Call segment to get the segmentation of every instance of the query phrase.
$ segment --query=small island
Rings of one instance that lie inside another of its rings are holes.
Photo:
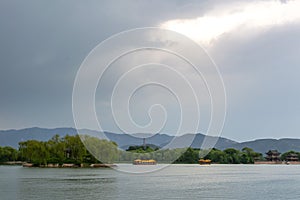
[[[82,141],[79,135],[73,136],[68,135],[62,138],[56,134],[53,138],[46,142],[34,140],[30,140],[19,143],[19,149],[17,150],[11,147],[0,147],[0,163],[5,164],[15,164],[22,165],[25,167],[34,167],[57,168],[81,168],[85,167],[98,168],[102,168],[117,167],[113,163],[117,154],[117,145],[113,142],[108,141],[99,139],[94,137],[84,136],[84,140],[87,144],[93,142],[94,145],[100,148],[99,153],[97,156],[101,157],[104,162],[101,162],[87,150]],[[109,154],[109,156],[105,155]]]

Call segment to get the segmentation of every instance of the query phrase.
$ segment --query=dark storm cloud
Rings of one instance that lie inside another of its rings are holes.
[[[0,52],[1,60],[0,89],[1,97],[0,101],[1,115],[10,120],[1,121],[1,128],[10,128],[36,125],[47,126],[53,126],[72,125],[71,102],[72,87],[75,76],[80,64],[91,49],[104,39],[120,31],[144,25],[150,26],[149,19],[155,20],[155,15],[150,14],[151,6],[144,3],[126,2],[122,1],[116,4],[108,2],[92,1],[88,2],[62,1],[43,2],[39,1],[1,1],[0,12],[1,35],[0,40],[1,45]],[[169,8],[162,5],[164,10]]]
[[[157,26],[165,21],[177,19],[191,19],[201,17],[211,10],[217,11],[221,1],[121,1],[117,2],[105,1],[25,1],[3,0],[0,4],[0,123],[0,129],[19,128],[33,126],[53,127],[66,126],[73,126],[72,109],[72,90],[75,77],[81,63],[88,53],[100,42],[114,34],[132,28],[150,26]],[[271,28],[266,31],[253,34],[234,30],[229,33],[224,33],[216,43],[209,51],[218,64],[223,75],[228,95],[228,118],[223,135],[235,139],[241,140],[267,136],[280,137],[298,137],[299,106],[299,67],[300,63],[298,53],[300,52],[299,29],[299,24],[289,24]],[[290,1],[282,1],[286,6]],[[225,1],[229,4],[235,1]]]

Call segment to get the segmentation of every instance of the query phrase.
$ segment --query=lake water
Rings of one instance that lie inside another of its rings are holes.
[[[72,200],[93,199],[112,199],[128,200],[139,199],[184,199],[188,200],[199,199],[291,199],[300,199],[300,165],[212,165],[208,166],[192,165],[173,165],[160,171],[144,174],[134,174],[124,173],[110,169],[54,169],[26,168],[15,166],[0,166],[0,200],[28,199],[33,200],[39,199],[52,200],[68,199]],[[152,167],[150,166],[136,166],[128,165],[127,168]]]

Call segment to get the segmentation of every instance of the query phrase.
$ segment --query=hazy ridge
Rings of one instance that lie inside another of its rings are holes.
[[[144,135],[138,134],[126,135],[128,134],[120,134],[108,132],[104,132],[104,135],[111,140],[117,143],[120,148],[125,149],[129,146],[134,145],[141,145],[143,142],[143,137],[147,137],[146,142],[149,144],[153,144],[157,146],[162,147],[171,142],[170,148],[177,148],[190,146],[194,148],[200,148],[204,141],[209,144],[213,144],[216,142],[215,148],[223,150],[227,148],[232,148],[241,149],[245,147],[249,147],[258,152],[264,153],[270,149],[276,149],[281,152],[285,152],[291,150],[300,151],[300,139],[282,138],[284,139],[260,139],[252,141],[238,142],[226,138],[220,137],[218,138],[209,136],[207,137],[201,133],[193,134],[187,134],[175,137],[167,134]],[[11,146],[18,149],[18,142],[34,139],[42,141],[46,141],[53,137],[56,133],[61,136],[77,134],[77,130],[73,128],[58,128],[50,129],[35,127],[31,128],[16,130],[4,130],[0,131],[0,146]],[[78,130],[79,133],[93,135],[95,136],[100,135],[99,132],[87,129]]]

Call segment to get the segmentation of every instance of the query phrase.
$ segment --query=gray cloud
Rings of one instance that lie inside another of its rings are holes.
[[[5,0],[0,2],[0,104],[0,129],[19,128],[33,126],[53,127],[64,126],[74,126],[72,115],[72,89],[77,70],[85,57],[97,44],[112,35],[127,29],[146,26],[156,26],[163,22],[174,19],[186,19],[204,16],[207,11],[218,8],[220,1],[151,1],[122,1],[115,3],[108,1],[53,1],[49,2],[37,1],[23,1]],[[208,50],[219,66],[224,79],[228,97],[228,115],[223,135],[238,140],[243,140],[266,137],[298,137],[300,112],[299,102],[299,70],[300,62],[298,54],[300,51],[299,24],[290,24],[270,28],[257,34],[234,31],[230,33],[223,34],[213,47]]]
[[[268,29],[263,33],[256,36],[247,38],[241,37],[236,33],[224,36],[217,45],[211,52],[219,66],[224,79],[227,90],[228,104],[228,110],[227,123],[223,132],[232,135],[231,137],[241,139],[245,138],[282,137],[299,137],[297,131],[299,128],[300,108],[297,102],[300,100],[299,89],[300,82],[298,78],[300,74],[299,67],[300,61],[297,55],[300,47],[300,40],[298,36],[300,34],[300,30],[298,26],[290,25],[280,27],[276,27]]]

